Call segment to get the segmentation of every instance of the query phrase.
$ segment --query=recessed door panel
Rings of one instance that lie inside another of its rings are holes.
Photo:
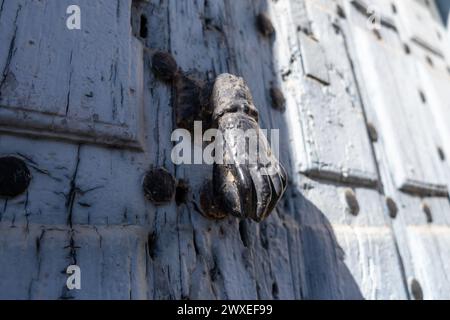
[[[131,1],[86,1],[79,1],[81,24],[81,29],[70,30],[66,25],[66,20],[70,15],[65,12],[71,3],[64,1],[53,3],[46,1],[4,1],[0,18],[0,71],[0,131],[24,133],[33,135],[109,144],[130,147],[139,147],[141,114],[142,110],[142,85],[143,81],[142,46],[131,34],[130,15]]]

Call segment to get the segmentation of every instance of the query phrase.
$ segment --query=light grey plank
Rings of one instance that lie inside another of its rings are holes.
[[[413,64],[408,60],[394,31],[384,29],[384,38],[381,42],[363,26],[359,27],[355,26],[353,29],[354,43],[358,45],[355,50],[363,79],[361,83],[369,98],[366,102],[368,111],[377,127],[386,149],[390,163],[391,171],[398,188],[408,192],[431,193],[442,195],[447,194],[446,180],[442,177],[443,168],[432,145],[432,136],[429,129],[425,130],[419,130],[427,126],[420,117],[422,105],[417,74]]]
[[[308,175],[332,180],[343,181],[372,186],[377,183],[377,175],[365,124],[364,116],[350,62],[348,59],[343,35],[336,31],[332,23],[332,16],[328,11],[331,6],[324,8],[315,2],[307,1],[306,5],[312,25],[312,32],[319,42],[316,48],[320,46],[324,50],[325,57],[313,65],[321,67],[320,71],[312,71],[310,67],[309,54],[301,58],[307,75],[312,72],[323,82],[329,82],[329,86],[324,87],[322,83],[309,79],[304,79],[298,85],[299,94],[296,102],[302,127],[300,144],[303,144],[304,152],[301,156],[300,170]],[[299,42],[303,53],[307,44],[313,43],[307,37],[300,35]],[[311,51],[310,55],[320,59],[317,53]],[[328,134],[333,131],[333,135]]]

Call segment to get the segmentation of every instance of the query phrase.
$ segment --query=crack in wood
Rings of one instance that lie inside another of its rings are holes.
[[[5,66],[2,73],[2,78],[0,81],[0,99],[2,95],[2,94],[1,90],[6,80],[9,71],[9,67],[15,50],[15,44],[18,27],[17,20],[18,20],[19,12],[21,11],[22,7],[23,6],[19,5],[14,19],[14,26],[15,24],[14,30],[9,46],[8,53]],[[2,4],[2,10],[3,8],[3,2]]]

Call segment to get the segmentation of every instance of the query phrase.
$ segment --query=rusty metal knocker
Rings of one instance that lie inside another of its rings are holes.
[[[229,74],[222,74],[215,79],[210,97],[210,102],[213,112],[212,116],[213,124],[222,134],[223,139],[221,148],[215,148],[223,151],[221,163],[214,162],[213,169],[212,190],[214,202],[219,210],[242,219],[249,218],[259,222],[266,218],[275,207],[285,191],[287,186],[287,175],[285,170],[272,153],[268,142],[261,130],[258,123],[258,112],[254,104],[250,90],[242,78]],[[242,151],[232,140],[227,138],[230,132],[237,129],[246,130],[253,130],[257,134],[259,152],[257,163],[251,162],[242,163],[237,159]],[[265,157],[264,162],[260,157]]]
[[[215,151],[220,150],[222,162],[214,161],[212,180],[205,184],[201,197],[201,212],[204,216],[215,219],[221,219],[230,214],[242,219],[249,218],[259,222],[265,219],[275,207],[287,188],[287,175],[285,170],[272,152],[268,142],[258,123],[258,111],[254,104],[250,89],[242,78],[226,73],[218,76],[211,82],[200,80],[195,77],[184,72],[178,67],[174,58],[169,53],[157,51],[153,56],[152,63],[153,71],[158,78],[173,85],[176,93],[176,126],[190,130],[195,119],[201,119],[207,128],[216,128],[223,138],[215,141]],[[234,130],[250,131],[255,132],[258,148],[258,157],[256,162],[239,162],[241,153],[248,150],[229,138]],[[284,107],[284,99],[278,98],[281,102],[277,103],[278,108]],[[281,94],[271,91],[272,100]]]

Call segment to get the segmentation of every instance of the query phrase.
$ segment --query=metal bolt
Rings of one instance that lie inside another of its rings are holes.
[[[257,16],[256,21],[259,32],[266,37],[270,37],[275,33],[275,29],[269,17],[266,13],[261,13]]]
[[[144,194],[148,200],[152,202],[156,205],[160,205],[171,201],[175,193],[175,186],[176,182],[174,177],[164,168],[159,168],[155,169],[152,169],[147,172],[144,178],[143,185]]]
[[[369,136],[372,142],[377,142],[378,140],[378,133],[375,127],[372,123],[368,122],[367,124],[367,128],[368,130]]]
[[[23,193],[28,187],[31,180],[31,174],[24,161],[18,158],[10,156],[5,157],[0,157],[0,197],[12,198],[17,196]]]
[[[352,189],[347,189],[345,192],[345,199],[348,206],[349,211],[352,215],[357,216],[359,213],[360,209],[358,201],[356,195]]]
[[[175,199],[177,206],[181,206],[180,205],[187,202],[188,195],[189,191],[189,187],[187,183],[182,179],[180,179],[177,184],[175,194]]]
[[[153,55],[152,60],[152,69],[155,75],[159,78],[164,81],[171,81],[175,78],[178,73],[178,66],[175,60],[171,54],[167,52],[158,51]]]
[[[410,282],[410,290],[412,295],[415,300],[423,300],[423,291],[419,282],[415,279],[411,279]]]
[[[395,3],[394,5],[392,2],[391,7],[393,14],[397,14],[397,6],[396,8]]]
[[[445,161],[446,159],[446,157],[444,152],[442,148],[441,147],[437,147],[438,154],[441,161]]]
[[[434,64],[432,58],[428,56],[426,56],[426,60],[429,66],[434,67]]]
[[[406,54],[409,55],[411,53],[410,48],[406,43],[402,45],[404,46],[403,47]]]
[[[422,92],[424,91],[419,90],[419,95],[421,100],[423,104],[425,104],[427,100],[426,101],[426,97],[424,93]]]
[[[270,94],[272,102],[272,107],[277,110],[282,111],[284,111],[286,106],[286,100],[284,96],[282,91],[277,87],[271,87],[270,92]]]
[[[343,9],[340,5],[337,5],[336,10],[338,16],[343,19],[346,19],[346,15],[344,10]]]
[[[398,208],[395,202],[392,198],[388,197],[386,199],[386,203],[389,213],[390,217],[394,219],[396,218],[398,212]]]
[[[423,202],[422,205],[422,209],[426,216],[427,222],[429,224],[433,222],[433,218],[432,216],[431,209],[427,203],[425,202]]]

